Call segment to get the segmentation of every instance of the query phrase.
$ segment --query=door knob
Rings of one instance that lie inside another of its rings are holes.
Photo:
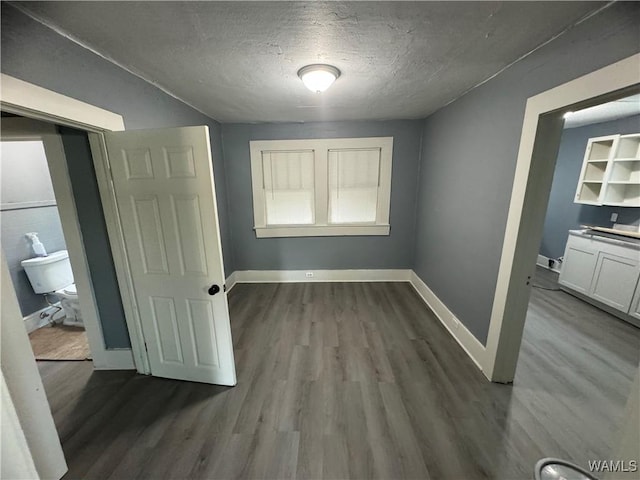
[[[208,290],[209,295],[215,295],[220,291],[220,287],[218,285],[214,284]]]

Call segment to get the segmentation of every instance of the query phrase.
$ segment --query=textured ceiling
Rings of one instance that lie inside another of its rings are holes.
[[[185,2],[22,2],[14,4],[37,19],[155,84],[215,119],[224,122],[263,122],[411,118],[422,118],[440,108],[601,6],[600,2]],[[328,63],[338,67],[343,74],[328,91],[322,94],[309,93],[297,77],[297,70],[308,63]]]

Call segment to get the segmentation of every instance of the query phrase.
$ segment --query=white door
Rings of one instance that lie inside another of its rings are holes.
[[[105,134],[107,148],[137,306],[147,350],[152,375],[171,378],[226,385],[235,385],[236,378],[222,258],[208,128],[200,126],[154,130],[111,132]]]

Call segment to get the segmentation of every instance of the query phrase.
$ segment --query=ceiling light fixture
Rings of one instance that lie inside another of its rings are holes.
[[[313,92],[319,93],[328,89],[335,81],[339,77],[341,73],[339,69],[333,66],[325,64],[313,64],[302,67],[298,72],[299,77],[307,88]]]

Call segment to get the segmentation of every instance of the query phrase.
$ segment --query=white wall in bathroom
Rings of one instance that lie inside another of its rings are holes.
[[[55,205],[55,197],[50,177],[44,149],[41,141],[21,141],[19,142],[0,142],[0,208],[4,210],[12,208],[30,206],[41,206],[37,204]]]
[[[20,262],[33,256],[30,241],[23,235],[28,232],[38,232],[41,241],[48,252],[66,249],[64,238],[56,204],[46,158],[41,142],[37,141],[23,141],[19,142],[0,142],[0,239],[23,316],[26,317],[46,306],[43,296],[34,293]]]

